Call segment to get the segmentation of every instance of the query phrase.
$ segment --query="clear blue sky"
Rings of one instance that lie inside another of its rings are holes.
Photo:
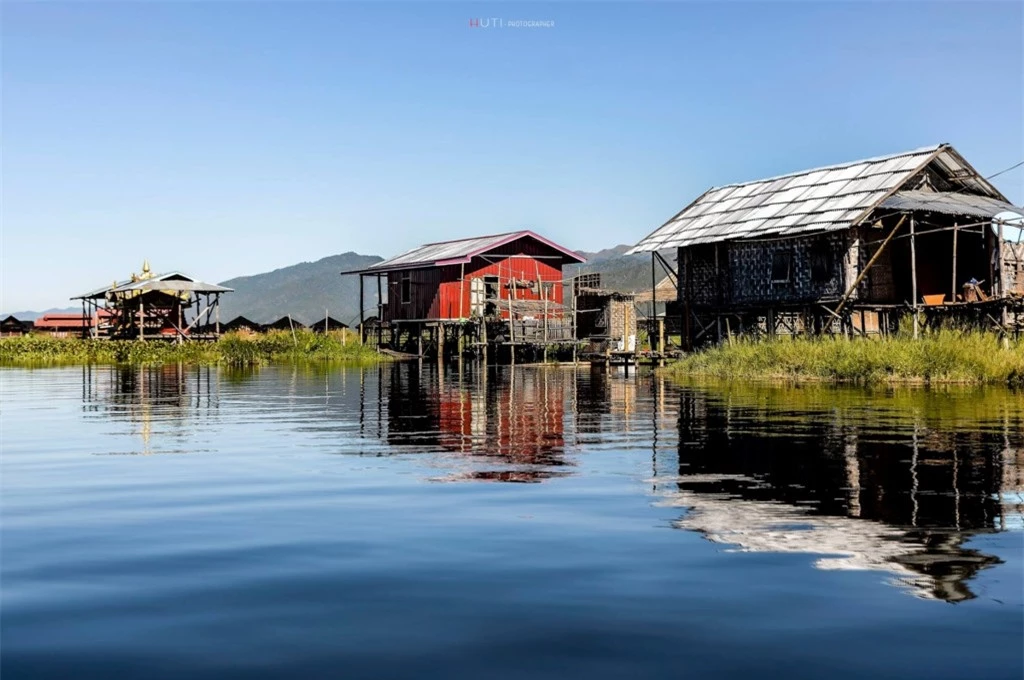
[[[213,282],[347,251],[389,255],[423,242],[529,226],[570,247],[591,250],[640,239],[709,186],[950,141],[985,175],[1024,160],[1024,23],[1021,3],[632,3],[408,4],[196,2],[152,3],[3,3],[2,311],[64,306],[69,296],[127,275],[148,257],[156,270],[180,269]],[[555,21],[552,29],[469,28],[472,17]],[[1018,205],[1024,198],[1024,171],[1017,169],[994,181]]]

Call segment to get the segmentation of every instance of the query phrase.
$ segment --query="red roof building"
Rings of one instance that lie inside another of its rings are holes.
[[[380,293],[380,317],[384,323],[445,321],[475,318],[503,319],[528,317],[535,318],[561,312],[563,302],[562,269],[565,264],[585,262],[585,258],[531,231],[525,230],[503,234],[427,244],[379,263],[359,272],[360,276],[377,276]]]
[[[86,331],[102,327],[110,321],[113,315],[109,310],[101,309],[91,315],[84,315],[80,313],[47,313],[35,321],[34,329],[56,337],[79,336],[85,335]]]

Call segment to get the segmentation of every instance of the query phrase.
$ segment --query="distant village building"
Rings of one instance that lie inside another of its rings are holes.
[[[574,287],[577,320],[577,338],[589,341],[588,351],[599,354],[633,355],[637,349],[637,308],[635,295],[601,288],[599,278],[589,281],[594,287],[584,287],[579,285],[581,281],[576,281]]]
[[[544,345],[555,342],[570,342],[573,338],[573,314],[564,304],[562,267],[567,264],[585,262],[580,255],[530,231],[523,231],[428,244],[360,270],[362,298],[365,278],[377,281],[379,332],[387,335],[378,339],[395,348],[412,349],[423,355],[424,331],[428,334],[428,342],[438,354],[443,354],[446,341],[484,346]],[[360,326],[365,330],[366,299],[360,299]]]
[[[336,331],[348,329],[348,325],[337,320],[329,316],[325,316],[325,318],[318,321],[310,326],[310,329],[314,331],[314,332],[323,333],[331,331]]]
[[[47,313],[35,320],[33,331],[57,337],[73,337],[94,336],[99,333],[103,333],[109,328],[113,315],[110,311],[103,309],[97,309],[88,314],[76,313]]]
[[[221,325],[221,332],[235,332],[239,331],[254,332],[258,332],[262,330],[262,326],[244,316],[240,315]]]
[[[306,327],[303,323],[287,315],[267,324],[263,324],[261,328],[263,331],[276,330],[294,330],[301,329]]]
[[[1024,209],[1016,207],[947,143],[913,151],[803,171],[762,180],[710,189],[631,249],[631,253],[652,252],[652,261],[668,272],[677,289],[674,311],[683,326],[684,344],[713,340],[736,331],[762,334],[839,332],[863,334],[890,331],[900,316],[922,310],[921,318],[934,320],[955,316],[993,320],[1002,333],[1019,332],[1024,318],[1024,217]],[[678,272],[658,252],[667,250],[677,251]]]
[[[33,321],[25,321],[18,319],[12,315],[0,320],[0,337],[14,337],[26,335],[33,329],[34,325]]]
[[[144,262],[141,273],[134,274],[126,281],[117,282],[73,298],[82,302],[82,313],[77,331],[84,336],[135,339],[163,338],[177,340],[214,338],[220,334],[219,311],[220,295],[232,291],[228,288],[200,281],[180,272],[152,274],[148,262]]]

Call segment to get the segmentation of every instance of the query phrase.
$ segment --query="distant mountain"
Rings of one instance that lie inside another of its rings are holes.
[[[633,255],[625,255],[632,246],[626,245],[617,246],[590,253],[584,252],[579,253],[588,259],[587,263],[581,267],[582,273],[600,272],[601,276],[601,284],[603,288],[624,292],[639,292],[651,289],[651,257],[649,253]],[[659,264],[656,275],[659,282],[666,274]],[[566,272],[567,276],[575,272]],[[670,263],[674,265],[670,258]]]
[[[76,307],[56,308],[51,308],[41,312],[33,311],[23,311],[6,313],[0,313],[0,318],[5,318],[9,316],[13,316],[18,319],[24,321],[34,321],[45,314],[70,313],[81,313],[81,306]]]
[[[332,318],[350,325],[357,325],[359,317],[359,276],[341,276],[340,272],[361,269],[380,261],[382,257],[347,253],[330,256],[314,262],[305,262],[264,273],[222,281],[221,285],[234,289],[233,293],[222,295],[220,322],[227,322],[240,314],[257,323],[268,323],[288,314],[307,325],[323,319],[326,311]],[[376,315],[376,286],[367,285],[365,302],[367,316]]]
[[[312,262],[306,262],[255,275],[234,278],[220,283],[235,291],[222,297],[220,319],[223,324],[240,314],[258,323],[269,323],[288,314],[307,325],[323,319],[326,310],[331,317],[350,325],[358,324],[359,312],[358,276],[340,276],[340,272],[361,269],[381,261],[381,257],[348,252]],[[624,292],[637,292],[649,289],[651,285],[650,255],[625,255],[630,246],[620,245],[594,252],[578,251],[589,261],[579,269],[584,273],[601,272],[603,287]],[[44,312],[26,311],[12,313],[15,317],[24,320],[34,320],[46,313],[72,313],[80,311],[80,306],[61,309],[49,309]],[[376,315],[376,282],[368,282],[365,293],[366,316]],[[577,272],[574,265],[565,269],[566,278]],[[665,275],[659,268],[659,280]]]

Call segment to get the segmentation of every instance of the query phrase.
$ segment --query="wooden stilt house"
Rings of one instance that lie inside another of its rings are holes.
[[[666,269],[678,288],[673,313],[679,317],[685,346],[716,339],[738,332],[773,335],[805,333],[886,333],[909,314],[916,330],[919,324],[958,316],[989,324],[1004,333],[1019,333],[1024,316],[1024,241],[1022,232],[1024,209],[1015,206],[948,144],[799,172],[771,178],[710,189],[636,245],[631,252],[652,252],[652,265]],[[660,253],[676,250],[678,272]]]
[[[129,280],[117,282],[73,298],[82,302],[82,319],[105,318],[105,323],[90,324],[83,322],[79,327],[82,334],[94,337],[148,339],[161,338],[175,340],[214,338],[220,334],[219,309],[220,296],[233,290],[225,287],[200,281],[180,272],[153,274],[145,261],[140,274],[132,274]]]
[[[363,279],[375,279],[378,295],[379,330],[389,335],[387,342],[408,347],[410,338],[422,355],[423,331],[429,331],[429,341],[441,354],[449,331],[455,331],[460,343],[468,331],[474,342],[508,344],[567,342],[573,339],[573,315],[564,304],[562,269],[565,264],[585,262],[582,256],[531,231],[522,231],[428,244],[355,272]],[[365,300],[361,300],[360,309],[366,311]]]

